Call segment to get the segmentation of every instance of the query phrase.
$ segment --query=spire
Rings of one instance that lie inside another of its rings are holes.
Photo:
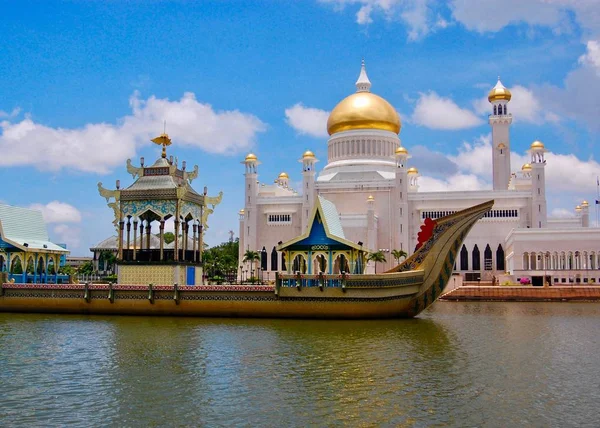
[[[356,82],[357,92],[370,92],[371,84],[366,72],[365,63],[364,58],[361,63],[361,70],[357,81]]]

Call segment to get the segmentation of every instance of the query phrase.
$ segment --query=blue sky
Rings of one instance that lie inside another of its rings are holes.
[[[111,211],[95,190],[99,181],[112,188],[117,178],[126,186],[132,182],[125,169],[125,159],[156,158],[160,151],[148,140],[161,132],[164,119],[174,143],[169,152],[201,170],[194,187],[208,186],[211,195],[223,190],[226,196],[209,221],[207,240],[211,245],[226,240],[230,229],[238,231],[237,212],[243,205],[243,168],[239,162],[249,150],[260,157],[259,180],[270,183],[281,171],[289,172],[292,182],[301,181],[298,158],[305,149],[312,149],[325,165],[327,136],[324,121],[335,104],[353,91],[363,57],[375,92],[390,101],[402,116],[401,141],[413,154],[412,163],[421,169],[421,190],[472,189],[491,188],[487,93],[498,77],[513,91],[511,138],[514,170],[527,160],[525,151],[534,139],[541,139],[550,151],[547,169],[549,213],[570,216],[578,201],[595,199],[600,137],[600,7],[597,0],[508,0],[504,1],[458,0],[449,1],[347,0],[280,2],[205,1],[47,2],[1,2],[0,33],[0,156],[1,202],[43,209],[52,239],[67,242],[74,254],[86,254],[86,248],[112,234]]]

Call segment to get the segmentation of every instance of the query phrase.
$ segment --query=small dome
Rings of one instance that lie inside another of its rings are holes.
[[[240,215],[242,215],[246,212],[245,211],[244,209],[240,209],[239,212]]]
[[[522,171],[528,171],[532,169],[532,168],[531,164],[527,163],[525,163],[522,167]]]
[[[280,179],[289,179],[289,177],[287,173],[285,172],[281,172],[278,177]]]
[[[414,167],[412,167],[408,169],[407,173],[410,174],[418,174],[418,169]]]
[[[502,84],[499,78],[497,83],[488,94],[488,101],[491,103],[495,101],[502,101],[500,100],[510,101],[512,96],[510,91]]]
[[[578,212],[582,210],[581,206],[577,205],[575,209],[577,212]]]
[[[374,201],[374,197],[371,195],[369,195],[367,199],[367,202],[372,202]]]
[[[505,149],[506,147],[506,145],[505,144],[501,142],[501,143],[498,144],[497,148],[500,149]]]
[[[588,207],[589,205],[588,201],[584,200],[581,205],[583,207]]]
[[[545,148],[544,144],[540,141],[539,140],[535,140],[531,145],[530,148],[533,149],[543,149]]]
[[[395,153],[397,155],[406,155],[408,154],[408,150],[404,147],[402,146],[400,146],[396,148]]]
[[[250,153],[245,157],[245,161],[255,161],[257,160],[257,156],[255,154],[251,153]]]
[[[315,156],[313,152],[309,150],[305,151],[302,157],[305,158],[314,158]]]

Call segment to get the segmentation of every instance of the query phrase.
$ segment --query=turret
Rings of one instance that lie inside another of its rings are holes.
[[[582,227],[589,227],[589,204],[587,200],[583,200],[581,204],[581,209]]]
[[[412,167],[407,170],[408,184],[408,191],[413,192],[417,192],[418,190],[418,182],[419,172],[417,168],[413,167]]]
[[[302,193],[303,197],[301,218],[302,220],[301,226],[303,231],[307,229],[310,214],[312,210],[315,200],[315,164],[318,160],[312,151],[308,150],[307,149],[299,160],[302,165],[302,178],[303,176]]]
[[[510,156],[510,145],[509,128],[512,122],[512,116],[508,111],[508,104],[511,99],[511,93],[501,82],[499,77],[497,83],[488,95],[488,100],[492,105],[492,112],[489,117],[489,123],[492,129],[493,190],[507,190],[511,175]]]
[[[531,218],[531,228],[545,228],[547,223],[547,206],[545,194],[545,170],[546,162],[544,158],[544,154],[546,150],[542,142],[536,140],[531,145],[529,150],[531,157],[531,181],[532,185],[531,189],[532,193]]]

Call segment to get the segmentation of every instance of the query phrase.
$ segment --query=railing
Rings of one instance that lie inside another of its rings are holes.
[[[340,274],[302,274],[299,273],[295,274],[277,274],[276,281],[276,287],[294,287],[298,288],[305,287],[317,287],[321,288],[330,287],[336,287],[344,289],[349,275],[344,273]]]

